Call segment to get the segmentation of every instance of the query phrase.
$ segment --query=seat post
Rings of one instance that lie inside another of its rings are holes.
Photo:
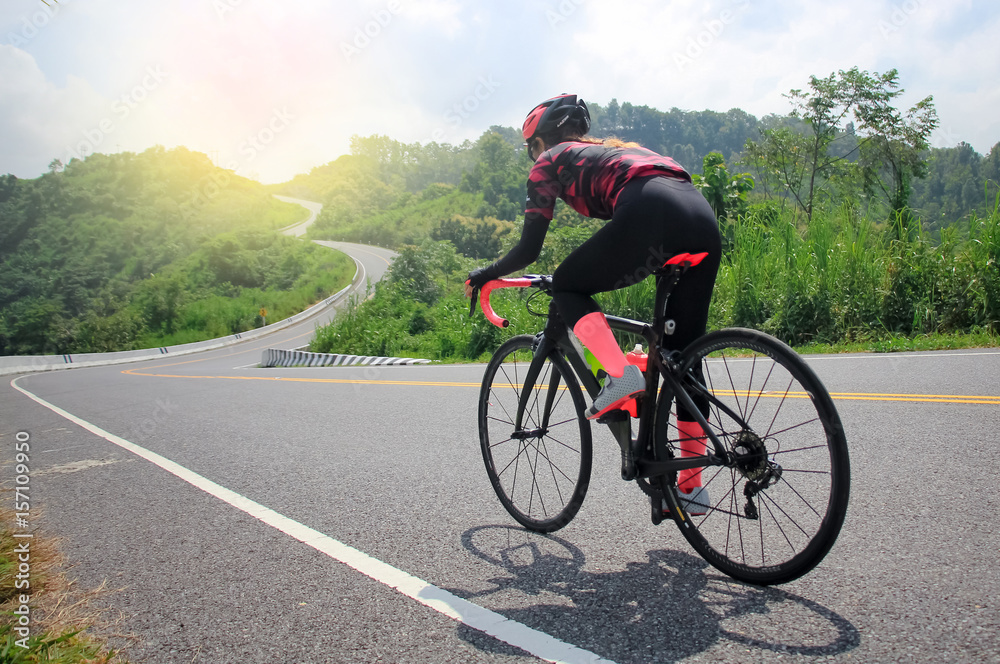
[[[666,317],[666,307],[673,290],[679,281],[683,268],[676,265],[669,265],[656,271],[656,280],[655,301],[652,325],[658,346],[662,344],[662,339],[665,333]]]

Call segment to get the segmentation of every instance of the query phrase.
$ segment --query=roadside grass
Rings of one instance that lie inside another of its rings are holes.
[[[803,352],[887,352],[1000,346],[1000,197],[989,212],[943,230],[938,238],[922,230],[920,223],[905,215],[868,217],[849,205],[818,211],[809,223],[789,212],[760,206],[726,224],[727,249],[720,266],[709,313],[708,328],[745,327],[769,333]],[[377,285],[372,298],[355,303],[337,320],[318,331],[310,351],[423,358],[447,362],[481,361],[510,335],[537,332],[543,323],[524,310],[526,293],[516,288],[494,293],[496,312],[510,320],[510,327],[499,331],[478,314],[468,318],[469,305],[460,292],[468,271],[482,263],[459,256],[450,243],[426,241],[419,246],[403,247],[385,282]],[[655,281],[647,278],[631,286],[596,296],[605,313],[645,321],[653,308]],[[562,237],[558,228],[552,234],[568,242],[559,252],[568,252],[585,239],[588,233]],[[541,259],[528,272],[550,273],[556,265]],[[546,312],[547,297],[534,302],[536,310]],[[631,348],[635,340],[622,339],[625,348]]]
[[[32,538],[15,539],[10,525],[16,522],[14,512],[7,506],[13,503],[13,492],[9,489],[1,489],[0,495],[0,612],[0,664],[128,664],[123,655],[109,647],[104,641],[114,623],[108,619],[108,610],[102,607],[102,599],[111,592],[103,585],[94,589],[81,589],[77,582],[67,576],[67,562],[59,550],[57,540],[36,528]],[[17,589],[16,584],[20,564],[15,547],[26,541],[30,542],[30,588]],[[15,629],[20,626],[20,615],[13,613],[21,607],[20,594],[30,595],[28,623],[30,634],[25,642]],[[39,519],[38,509],[32,508],[33,522]]]
[[[884,337],[857,341],[833,343],[808,343],[794,348],[799,354],[871,353],[883,353],[992,348],[1000,348],[1000,335],[986,330],[979,330],[968,333],[930,333],[913,336],[895,335],[889,334]]]

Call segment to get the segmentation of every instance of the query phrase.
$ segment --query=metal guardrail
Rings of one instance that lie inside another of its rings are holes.
[[[104,353],[26,356],[8,356],[0,357],[0,375],[58,370],[82,367],[119,364],[159,358],[167,355],[176,356],[220,348],[251,339],[265,336],[320,313],[346,295],[354,285],[361,271],[359,267],[351,284],[340,291],[307,309],[288,318],[260,328],[215,339],[173,346]]]
[[[38,372],[83,367],[119,364],[159,358],[167,355],[176,356],[220,348],[244,341],[264,336],[316,315],[337,302],[354,287],[359,286],[364,274],[361,264],[354,258],[357,268],[350,285],[313,306],[288,318],[260,328],[220,338],[186,344],[148,349],[103,353],[23,356],[0,356],[0,375]],[[394,358],[320,354],[294,350],[266,349],[262,366],[328,366],[414,364],[427,364],[431,361],[406,358]],[[309,223],[297,222],[280,231],[286,232]],[[275,364],[266,364],[267,357],[274,357]],[[309,221],[314,219],[318,212],[310,210],[312,215]],[[277,197],[288,202],[294,201],[286,197]],[[307,355],[312,357],[302,360]]]

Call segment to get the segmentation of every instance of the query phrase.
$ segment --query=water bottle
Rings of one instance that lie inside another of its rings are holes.
[[[629,364],[637,366],[644,374],[647,367],[648,354],[643,352],[642,345],[637,343],[633,349],[626,354],[626,359]],[[638,409],[636,399],[632,398],[622,408],[633,417],[638,417]]]
[[[637,343],[632,351],[628,352],[626,355],[626,359],[629,364],[636,365],[644,374],[647,368],[647,363],[648,357],[647,353],[643,352],[642,345]]]

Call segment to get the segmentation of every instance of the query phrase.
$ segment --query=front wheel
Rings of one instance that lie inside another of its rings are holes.
[[[553,353],[544,359],[534,380],[529,375],[536,339],[533,335],[523,335],[512,338],[501,346],[487,365],[480,393],[478,416],[481,447],[488,476],[503,506],[523,526],[536,532],[552,532],[566,525],[577,514],[589,486],[592,458],[590,422],[585,417],[585,402],[575,377],[562,355]]]
[[[712,565],[739,580],[761,585],[785,583],[810,572],[828,553],[842,528],[848,503],[850,478],[848,451],[844,431],[831,397],[816,375],[789,346],[767,335],[746,329],[727,329],[707,334],[683,351],[682,368],[696,376],[700,366],[704,385],[714,397],[707,420],[731,457],[727,465],[705,467],[701,472],[700,490],[685,492],[678,488],[676,476],[664,478],[665,500],[686,540]],[[663,456],[682,457],[673,394],[662,392],[656,415],[658,447]]]

